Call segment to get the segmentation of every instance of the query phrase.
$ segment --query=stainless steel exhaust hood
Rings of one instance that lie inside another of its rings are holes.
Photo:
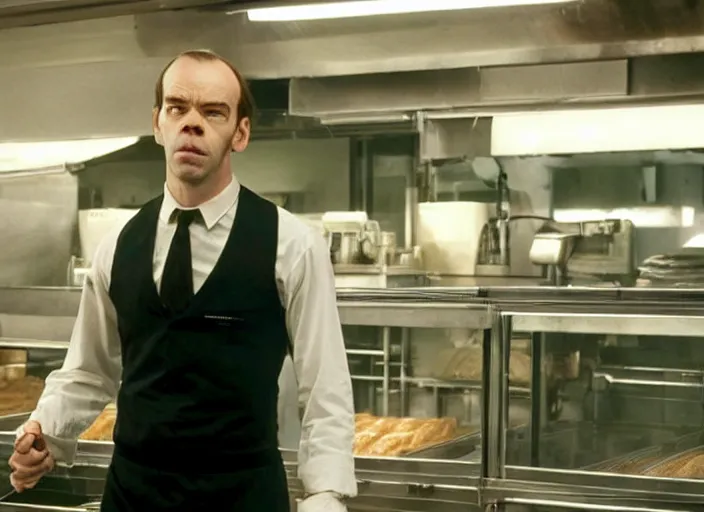
[[[219,5],[228,11],[235,12],[256,7],[276,7],[283,5],[310,3],[316,3],[330,0],[308,0],[299,2],[266,0],[0,0],[0,28],[29,26],[136,14],[163,11],[202,8],[211,8]],[[348,0],[336,0],[344,2]]]
[[[165,10],[171,10],[207,6],[226,2],[216,0],[0,0],[0,27],[12,27],[36,25],[133,14]]]
[[[45,19],[47,23],[60,21],[61,17],[109,15],[103,19],[0,30],[0,109],[14,123],[0,123],[0,140],[25,140],[142,135],[151,133],[149,113],[153,99],[151,85],[167,60],[188,47],[212,48],[232,60],[252,80],[290,80],[289,104],[275,106],[302,117],[368,116],[372,113],[405,115],[421,110],[510,111],[518,107],[576,103],[660,101],[665,98],[688,96],[692,102],[704,96],[704,57],[704,22],[704,0],[584,0],[563,5],[502,8],[322,21],[254,23],[244,13],[226,14],[253,4],[219,0],[138,0],[106,3],[95,0],[35,0],[36,14],[17,0],[0,5],[0,23]],[[117,16],[101,9],[118,9],[133,16]]]

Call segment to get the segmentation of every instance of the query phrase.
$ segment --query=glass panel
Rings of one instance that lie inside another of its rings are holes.
[[[355,454],[363,456],[412,456],[416,458],[445,459],[480,462],[480,450],[482,355],[483,329],[461,329],[379,327],[345,325],[344,332],[353,383],[357,416]]]
[[[704,478],[704,344],[701,339],[666,336],[635,336],[604,334],[537,333],[532,335],[531,363],[541,369],[539,378],[531,383],[531,400],[526,400],[511,390],[509,401],[509,434],[507,438],[507,464],[514,465],[675,478]],[[522,370],[523,359],[515,358],[512,351],[510,366],[511,377]],[[512,343],[514,350],[521,335],[514,332]],[[527,418],[535,430],[522,426]]]
[[[17,349],[0,348],[0,416],[13,415],[30,412],[34,409],[44,387],[44,378],[56,364],[60,365],[63,356],[62,352],[50,351],[46,353]]]
[[[74,323],[80,297],[80,290],[52,288],[1,288],[0,293],[0,399],[0,432],[11,432],[23,424],[34,409],[45,386],[45,380],[52,371],[60,368],[64,361]],[[115,411],[112,404],[82,437],[93,440],[111,440],[114,423]]]
[[[52,371],[61,367],[66,354],[66,349],[14,349],[0,348],[0,432],[14,430],[23,424],[35,408],[45,386],[45,379]],[[80,435],[80,439],[95,441],[111,441],[115,424],[116,414],[115,403],[110,403],[90,427]]]
[[[0,348],[0,432],[6,432],[13,431],[24,423],[35,408],[45,386],[45,380],[51,371],[60,367],[66,354],[65,349],[30,349]],[[81,435],[81,439],[97,441],[111,441],[115,422],[116,412],[114,404],[110,404],[103,412],[90,428]]]

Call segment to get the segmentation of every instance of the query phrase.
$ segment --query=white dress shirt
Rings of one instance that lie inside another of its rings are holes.
[[[298,384],[298,405],[302,411],[300,443],[298,449],[299,475],[308,494],[329,493],[345,496],[356,496],[353,454],[354,414],[351,383],[336,301],[334,279],[328,248],[320,234],[288,212],[279,208],[278,248],[275,272],[281,302],[286,311],[287,330],[293,345],[293,367]],[[95,419],[107,403],[116,399],[121,377],[121,348],[115,308],[109,297],[111,271],[119,230],[107,235],[98,247],[85,284],[67,355],[62,368],[47,376],[45,389],[31,418],[40,422],[57,462],[72,464],[76,451],[76,439]],[[240,187],[234,177],[232,183],[216,197],[200,206],[202,221],[194,222],[190,228],[194,290],[199,289],[216,264],[231,230],[236,212]],[[176,229],[176,222],[168,222],[175,208],[181,208],[165,186],[155,241],[153,277],[159,289],[166,258]]]

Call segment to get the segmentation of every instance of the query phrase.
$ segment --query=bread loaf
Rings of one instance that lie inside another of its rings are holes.
[[[30,376],[25,378],[6,380],[0,380],[0,416],[32,412],[35,408],[44,388],[44,381],[39,378]]]
[[[114,404],[109,404],[102,412],[90,427],[79,436],[80,440],[103,441],[112,441],[116,418],[116,409]]]
[[[437,357],[436,363],[432,371],[432,376],[437,379],[448,380],[459,380],[478,381],[482,380],[483,356],[481,347],[475,346],[447,349],[440,352]],[[529,355],[519,350],[512,350],[510,354],[509,369],[509,382],[516,384],[529,384],[531,372],[531,359]]]
[[[452,439],[457,433],[457,422],[455,418],[434,418],[428,419],[414,418],[376,417],[365,413],[356,415],[354,454],[362,456],[396,456]]]
[[[659,465],[644,473],[647,476],[670,478],[686,478],[691,479],[704,478],[704,450],[696,450],[681,455],[671,460],[664,464]]]
[[[704,478],[704,453],[699,452],[696,456],[690,460],[673,475],[676,478],[695,479]]]

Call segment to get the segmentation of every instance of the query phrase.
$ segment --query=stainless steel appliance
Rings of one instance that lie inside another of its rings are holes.
[[[425,275],[417,266],[420,256],[418,249],[401,249],[397,247],[395,233],[381,231],[379,223],[369,219],[365,212],[327,212],[322,216],[321,227],[327,240],[336,277],[336,287],[341,288],[382,288],[412,286],[419,286],[425,284]]]
[[[548,267],[548,275],[552,283],[557,285],[602,282],[618,283],[622,285],[633,285],[636,278],[635,227],[631,221],[624,219],[609,219],[570,223],[559,223],[549,222],[535,235],[529,254],[531,262],[537,265],[544,265]]]

